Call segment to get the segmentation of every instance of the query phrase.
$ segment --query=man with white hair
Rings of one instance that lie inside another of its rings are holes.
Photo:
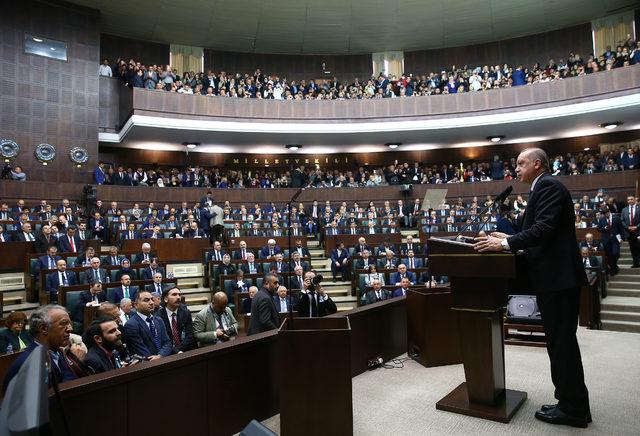
[[[151,245],[147,242],[143,243],[141,248],[142,252],[136,255],[136,262],[139,263],[150,264],[153,256],[151,252]]]
[[[91,268],[85,271],[86,283],[90,284],[97,283],[110,283],[110,278],[106,270],[100,267],[100,259],[97,257],[93,257],[91,260]]]
[[[267,246],[264,247],[260,250],[259,257],[263,259],[267,259],[272,257],[276,255],[277,254],[282,252],[279,246],[276,245],[276,241],[273,239],[269,239],[267,242]]]

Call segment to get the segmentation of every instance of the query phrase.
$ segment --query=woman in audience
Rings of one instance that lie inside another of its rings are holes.
[[[369,270],[367,274],[365,276],[365,283],[367,287],[371,287],[373,283],[374,280],[380,280],[380,281],[383,287],[385,285],[384,274],[380,273],[377,272],[376,266],[375,264],[371,264],[370,266],[369,264]]]
[[[580,215],[576,213],[575,218],[575,227],[578,228],[585,228],[587,227],[587,223],[583,221]]]
[[[131,265],[130,260],[126,258],[124,258],[121,263],[121,267],[116,274],[116,281],[120,281],[122,276],[126,274],[130,276],[131,280],[137,280],[137,274],[135,270],[130,267]]]
[[[14,352],[22,350],[28,347],[33,341],[29,332],[24,329],[27,319],[26,315],[22,312],[11,312],[5,321],[7,327],[0,332],[0,353]]]

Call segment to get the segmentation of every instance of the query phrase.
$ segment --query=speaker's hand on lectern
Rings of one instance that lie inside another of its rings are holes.
[[[502,239],[491,236],[483,236],[475,238],[474,250],[481,252],[502,251],[505,250],[501,243]]]
[[[489,234],[491,235],[490,236],[500,239],[504,239],[509,237],[510,236],[506,234],[501,232],[493,232]]]

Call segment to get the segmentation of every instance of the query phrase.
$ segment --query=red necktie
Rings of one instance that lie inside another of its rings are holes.
[[[69,238],[71,249],[72,252],[76,252],[75,244],[74,239],[75,238],[71,237]]]
[[[171,325],[173,341],[175,346],[179,346],[181,341],[180,342],[180,337],[177,326],[176,315],[175,313],[172,313]]]
[[[634,222],[634,211],[635,207],[633,205],[631,208],[631,222],[632,226]]]

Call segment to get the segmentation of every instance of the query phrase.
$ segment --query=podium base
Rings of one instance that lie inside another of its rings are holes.
[[[466,382],[464,382],[435,404],[437,409],[457,413],[480,418],[504,423],[508,423],[521,406],[528,396],[526,392],[505,389],[505,396],[494,406],[478,403],[469,403]]]

